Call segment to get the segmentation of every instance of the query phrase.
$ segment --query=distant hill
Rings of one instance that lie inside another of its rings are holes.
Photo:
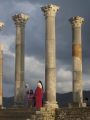
[[[69,103],[72,103],[73,99],[73,97],[72,92],[68,92],[70,93],[65,93],[63,94],[57,93],[57,101],[60,107],[61,105],[61,107],[64,106],[68,106]],[[84,91],[83,94],[83,99],[86,103],[87,100],[87,105],[90,106],[90,91]]]
[[[59,106],[63,107],[61,106],[68,106],[68,103],[72,103],[72,92],[68,92],[70,93],[65,93],[63,94],[57,93],[57,101],[59,105]],[[11,107],[14,103],[14,97],[4,97],[3,100],[3,105],[6,107]],[[89,107],[90,103],[90,91],[84,91],[83,93],[84,97],[84,101],[87,97],[87,103]]]
[[[57,101],[60,107],[61,106],[67,106],[69,104],[67,103],[72,103],[72,93],[71,92],[69,93],[65,93],[63,94],[57,93],[56,97],[57,95]]]

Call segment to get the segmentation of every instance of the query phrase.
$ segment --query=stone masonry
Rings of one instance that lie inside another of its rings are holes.
[[[3,47],[0,43],[0,106],[3,106],[3,84],[2,86],[3,80]]]
[[[3,90],[2,86],[4,85],[2,85],[3,79],[3,46],[0,42],[0,106],[2,106],[3,102],[2,97],[3,99]],[[4,27],[4,23],[0,21],[0,30]]]
[[[90,107],[86,107],[88,108],[63,108],[53,109],[47,108],[49,109],[43,108],[40,109],[42,110],[37,110],[33,108],[31,110],[30,108],[28,109],[15,108],[9,109],[5,109],[1,110],[0,108],[0,120],[90,120]]]
[[[83,83],[82,78],[82,45],[81,30],[81,26],[84,21],[84,18],[77,16],[76,17],[72,17],[70,20],[72,27],[72,54],[73,60],[72,58],[73,65],[72,69],[73,75],[72,74],[73,78],[73,101],[74,103],[78,103],[80,107],[81,105],[82,107],[83,102],[83,98],[82,87],[82,81]]]
[[[45,41],[45,86],[46,98],[46,102],[45,106],[50,107],[57,108],[58,106],[56,100],[56,43],[55,28],[55,18],[56,14],[59,9],[59,7],[55,5],[51,5],[53,4],[42,7],[42,10],[44,13],[46,25],[46,32],[45,36],[46,34],[45,38],[46,36]]]
[[[18,14],[17,13],[14,17],[13,15],[13,19],[15,23],[16,27],[16,51],[15,66],[15,103],[18,104],[23,104],[24,102],[24,88],[25,86],[24,81],[25,83],[24,78],[24,46],[25,42],[24,44],[25,34],[25,25],[27,21],[29,18],[28,16],[22,13]]]

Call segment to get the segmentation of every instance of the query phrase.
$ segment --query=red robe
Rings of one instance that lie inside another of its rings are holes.
[[[35,107],[38,108],[42,107],[42,104],[43,92],[42,88],[37,87],[35,91]]]

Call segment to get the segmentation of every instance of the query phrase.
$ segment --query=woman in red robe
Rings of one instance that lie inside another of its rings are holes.
[[[40,80],[37,85],[37,87],[35,91],[35,107],[37,108],[41,108],[42,107],[42,103],[43,93],[43,89],[42,82]]]

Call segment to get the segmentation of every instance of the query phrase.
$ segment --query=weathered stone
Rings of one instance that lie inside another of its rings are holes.
[[[70,20],[70,21],[72,25],[72,50],[73,64],[73,102],[76,103],[81,106],[82,104],[83,106],[83,101],[82,86],[82,48],[81,44],[82,46],[81,42],[82,44],[81,37],[81,26],[84,20],[84,18],[77,16],[76,17],[72,17]]]
[[[19,14],[15,14],[17,15],[13,16],[13,19],[15,23],[16,27],[16,52],[15,67],[15,102],[16,104],[20,104],[20,105],[24,103],[24,86],[25,88],[24,79],[24,45],[25,31],[24,33],[25,29],[25,24],[27,21],[29,17],[26,15],[21,13]]]
[[[3,105],[3,46],[4,48],[3,44],[0,44],[0,106],[2,109]]]
[[[32,110],[33,109],[26,110],[28,109],[19,109],[21,108],[17,109],[7,109],[1,110],[0,108],[0,120],[17,120],[15,119],[20,120],[90,120],[90,107],[82,108],[76,107],[78,108],[65,108],[51,109],[47,111],[48,110],[42,111],[44,112],[40,111],[38,115],[36,112],[36,111],[35,109],[33,113]]]
[[[89,117],[90,119],[90,108],[80,108],[76,107],[78,108],[67,108],[57,109],[56,112],[56,119],[54,120],[90,120]],[[87,113],[88,113],[88,114],[87,115]]]
[[[46,53],[45,58],[45,86],[46,88],[45,87],[46,93],[46,102],[45,106],[47,107],[51,107],[56,108],[58,107],[56,100],[56,42],[55,38],[56,40],[55,33],[55,18],[56,14],[59,9],[59,7],[55,5],[51,5],[53,4],[49,5],[48,5],[41,8],[44,13],[44,15],[46,19],[45,18],[46,22],[46,34],[45,38],[46,36],[45,45],[45,55]]]
[[[3,45],[0,44],[0,108],[3,104],[3,99],[2,101],[3,96],[2,85],[3,87],[2,83],[3,77]],[[0,21],[0,30],[4,27],[4,23]]]

